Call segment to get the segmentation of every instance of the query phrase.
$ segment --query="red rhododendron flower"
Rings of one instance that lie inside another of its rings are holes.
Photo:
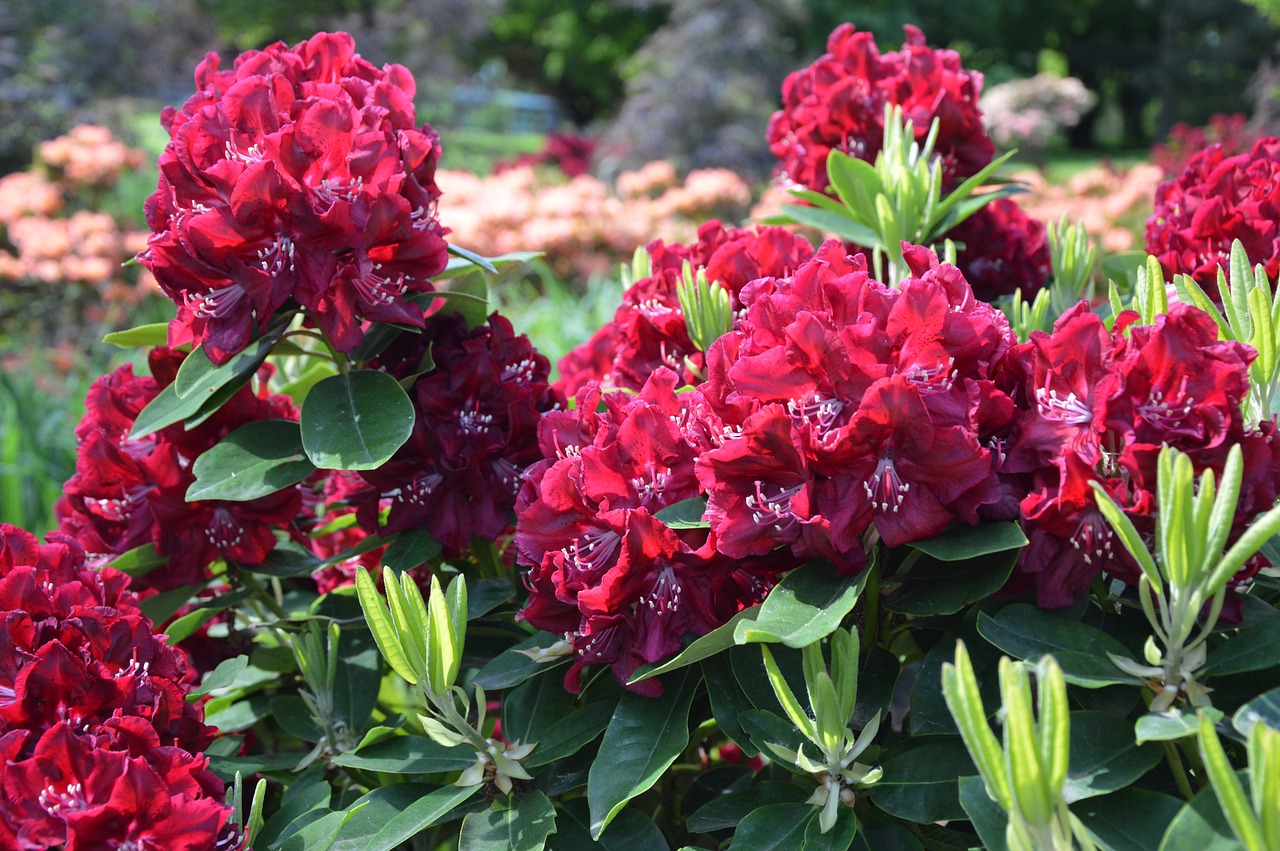
[[[167,568],[150,572],[137,580],[139,586],[163,590],[202,581],[208,565],[221,557],[244,565],[260,565],[276,544],[274,529],[292,529],[301,507],[300,489],[293,487],[247,502],[213,500],[188,502],[185,494],[195,478],[190,469],[196,458],[240,425],[260,419],[297,419],[296,409],[287,397],[269,395],[264,377],[256,394],[249,385],[236,392],[216,413],[190,431],[179,423],[144,438],[132,441],[127,436],[142,409],[173,381],[184,355],[159,347],[149,355],[152,376],[135,376],[127,364],[96,381],[86,398],[86,414],[76,429],[79,442],[76,475],[66,483],[59,511],[61,530],[75,537],[94,556],[110,558],[151,542],[169,560]]]
[[[348,352],[362,340],[364,319],[422,326],[423,316],[407,297],[432,290],[431,277],[445,268],[447,247],[435,211],[440,193],[433,180],[440,152],[437,134],[428,125],[415,126],[413,77],[400,65],[377,68],[355,53],[351,35],[323,33],[289,48],[282,43],[240,55],[231,70],[220,70],[218,57],[212,53],[196,68],[197,91],[180,110],[166,108],[161,119],[172,139],[160,158],[160,185],[145,207],[152,236],[138,259],[152,271],[164,292],[179,304],[178,318],[170,325],[170,344],[199,343],[216,364],[242,349],[291,300],[301,306],[341,351]]]
[[[1205,291],[1217,299],[1217,273],[1227,265],[1233,240],[1240,239],[1251,263],[1261,263],[1272,280],[1280,273],[1280,139],[1269,137],[1257,140],[1249,152],[1229,157],[1220,143],[1196,153],[1179,176],[1160,185],[1156,192],[1155,211],[1146,226],[1146,251],[1159,258],[1166,278],[1179,274],[1190,274]]]
[[[623,296],[623,302],[612,321],[593,336],[589,342],[573,350],[558,364],[562,377],[557,387],[571,395],[591,380],[606,386],[638,390],[658,367],[667,367],[681,376],[684,383],[697,383],[703,355],[690,340],[676,289],[686,260],[694,269],[705,268],[708,279],[729,290],[733,310],[742,307],[737,296],[747,283],[759,277],[788,275],[813,254],[811,245],[783,228],[725,229],[718,220],[700,226],[696,244],[669,244],[656,240],[647,247],[654,274],[635,282]]]
[[[1018,291],[1030,297],[1045,285],[1052,273],[1047,231],[1043,223],[1029,216],[1012,200],[1003,197],[989,203],[972,216],[947,233],[945,237],[962,246],[955,261],[978,298],[989,302]]]
[[[363,529],[379,531],[379,515],[384,499],[391,503],[384,530],[393,531],[425,527],[438,542],[456,552],[469,546],[473,537],[497,538],[508,528],[524,468],[541,458],[537,444],[539,414],[563,404],[563,397],[548,385],[549,362],[532,347],[525,335],[516,336],[508,320],[494,313],[486,325],[469,330],[460,314],[452,313],[431,317],[424,335],[403,335],[379,357],[378,365],[399,378],[417,375],[428,352],[433,366],[416,379],[409,393],[416,411],[414,430],[408,442],[381,468],[359,473],[367,486],[349,495]]]
[[[858,32],[848,23],[840,25],[828,38],[828,50],[811,65],[790,74],[782,85],[782,107],[771,119],[766,135],[772,152],[780,159],[779,172],[786,180],[819,192],[827,191],[826,159],[833,148],[873,163],[882,143],[885,104],[901,105],[904,118],[913,122],[917,139],[923,142],[935,117],[940,123],[935,151],[942,157],[944,180],[954,186],[992,161],[996,148],[984,129],[978,103],[983,79],[980,73],[964,69],[956,51],[928,48],[922,31],[911,25],[905,26],[906,40],[900,51],[881,54],[870,32]]]

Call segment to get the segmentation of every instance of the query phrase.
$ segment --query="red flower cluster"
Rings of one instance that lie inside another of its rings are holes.
[[[833,148],[873,163],[882,143],[885,104],[901,105],[904,117],[913,122],[917,138],[923,142],[935,117],[940,124],[935,151],[942,157],[945,180],[952,186],[975,173],[994,159],[995,147],[984,128],[978,103],[983,81],[981,73],[964,69],[956,51],[926,47],[924,34],[915,26],[905,26],[906,39],[901,51],[881,54],[870,32],[857,32],[852,24],[845,23],[829,35],[828,50],[811,65],[790,74],[783,83],[781,108],[771,119],[766,135],[772,152],[781,160],[780,169],[787,180],[820,192],[827,191],[826,159]]]
[[[349,495],[363,529],[377,532],[383,500],[391,502],[383,531],[426,528],[439,543],[454,551],[468,548],[473,537],[496,538],[510,527],[512,510],[525,467],[542,457],[537,447],[538,418],[544,412],[563,405],[564,397],[548,385],[549,363],[522,335],[516,336],[509,321],[495,313],[484,326],[468,330],[462,315],[440,313],[427,321],[425,334],[404,334],[378,358],[377,366],[401,380],[419,375],[409,392],[416,411],[414,430],[407,443],[382,467],[358,474],[368,486]],[[423,372],[424,359],[432,366]]]
[[[1268,276],[1274,279],[1280,271],[1280,138],[1268,137],[1256,141],[1249,152],[1230,157],[1222,145],[1214,145],[1194,155],[1181,175],[1157,188],[1154,214],[1146,224],[1146,251],[1159,258],[1167,278],[1179,273],[1191,275],[1206,291],[1216,297],[1218,268],[1226,268],[1233,240],[1240,239],[1251,262],[1264,264]]]
[[[700,226],[696,244],[665,244],[659,239],[646,246],[652,263],[652,276],[636,281],[626,292],[613,320],[597,332],[589,342],[571,351],[558,365],[562,378],[556,387],[571,395],[593,380],[605,386],[639,390],[658,367],[674,369],[684,384],[697,381],[694,370],[702,367],[703,355],[690,340],[676,290],[685,260],[694,268],[705,268],[708,279],[730,291],[734,311],[742,307],[737,296],[745,285],[758,277],[788,275],[814,254],[809,243],[782,228],[727,229],[717,220]]]
[[[445,268],[447,247],[435,213],[439,191],[433,179],[440,152],[437,134],[430,126],[415,127],[414,79],[401,65],[376,68],[356,54],[350,35],[322,33],[289,49],[282,43],[240,55],[231,70],[220,70],[218,57],[212,53],[196,68],[197,93],[179,110],[167,108],[161,118],[172,139],[160,159],[160,185],[145,207],[152,238],[139,257],[180,310],[170,329],[170,343],[199,342],[216,364],[244,347],[255,331],[263,331],[273,314],[292,300],[301,306],[342,352],[351,351],[363,338],[362,319],[422,326],[423,316],[407,296],[432,290],[431,277]]]
[[[530,468],[518,499],[516,543],[522,563],[534,566],[526,579],[532,595],[519,616],[535,626],[566,635],[574,647],[574,659],[565,681],[570,691],[579,691],[581,669],[588,664],[608,664],[623,684],[640,665],[662,659],[677,651],[686,632],[702,635],[763,599],[779,566],[775,558],[735,558],[723,555],[705,529],[675,531],[655,516],[661,509],[699,494],[694,461],[720,439],[697,391],[677,394],[678,376],[661,367],[636,395],[620,392],[602,394],[599,383],[591,382],[578,392],[576,410],[548,412],[537,431],[543,459]],[[659,695],[662,686],[654,679],[631,687],[644,695]]]
[[[1050,252],[1046,227],[1042,222],[1026,214],[1018,204],[1006,197],[990,202],[975,214],[947,233],[946,237],[963,246],[958,252],[956,262],[978,298],[990,302],[1019,290],[1025,296],[1031,296],[1045,285],[1052,273]]]
[[[1194,155],[1214,144],[1221,144],[1226,157],[1246,152],[1259,137],[1248,129],[1248,116],[1240,113],[1230,114],[1214,114],[1206,127],[1193,127],[1180,122],[1173,125],[1165,142],[1153,146],[1150,152],[1150,161],[1160,167],[1168,178],[1175,178],[1182,173]]]
[[[1136,313],[1122,313],[1111,333],[1083,302],[1059,320],[1052,334],[1038,333],[1007,357],[1007,378],[1023,410],[1009,437],[1003,471],[1012,479],[1021,478],[1023,524],[1030,540],[1009,591],[1035,590],[1039,605],[1052,608],[1068,605],[1104,571],[1132,584],[1139,572],[1099,511],[1089,481],[1100,481],[1144,535],[1154,535],[1157,459],[1161,447],[1166,444],[1190,455],[1197,472],[1210,468],[1220,474],[1230,446],[1241,443],[1245,454],[1245,476],[1236,521],[1239,534],[1251,519],[1274,504],[1280,479],[1280,447],[1274,424],[1247,431],[1239,408],[1248,388],[1247,368],[1256,353],[1240,343],[1219,341],[1217,327],[1207,313],[1177,304],[1153,326],[1134,326]]]
[[[168,556],[168,566],[136,579],[139,586],[164,590],[205,580],[207,566],[221,557],[243,565],[260,565],[276,544],[274,529],[292,529],[302,504],[298,488],[289,488],[249,502],[209,501],[186,502],[186,492],[195,479],[190,467],[196,458],[236,428],[248,422],[265,419],[297,419],[297,411],[288,397],[269,395],[262,379],[259,394],[246,385],[201,425],[186,431],[179,423],[136,441],[127,438],[141,410],[173,381],[185,356],[175,350],[156,348],[149,357],[152,376],[135,376],[128,363],[94,382],[86,399],[86,414],[75,430],[79,443],[76,474],[66,484],[58,507],[61,531],[72,536],[93,556],[109,559],[150,542],[161,556]]]
[[[781,544],[802,558],[825,557],[851,573],[864,566],[864,537],[871,525],[890,547],[937,534],[954,519],[976,524],[981,508],[996,512],[1001,495],[994,446],[1012,424],[1015,404],[992,382],[992,367],[1015,340],[1003,315],[975,298],[960,272],[925,249],[908,247],[906,257],[913,274],[895,290],[871,279],[863,256],[848,257],[839,243],[831,240],[790,278],[757,280],[742,292],[746,316],[708,352],[710,380],[700,388],[712,409],[732,428],[733,439],[699,457],[696,474],[709,497],[707,515],[721,551],[735,557],[766,554]]]
[[[224,788],[199,755],[214,732],[203,724],[200,709],[186,701],[188,673],[184,656],[151,632],[151,623],[141,612],[124,575],[109,568],[86,568],[83,550],[72,540],[54,537],[46,546],[22,530],[0,523],[0,776],[0,847],[38,849],[162,848],[189,851],[238,848],[241,842],[222,800]]]

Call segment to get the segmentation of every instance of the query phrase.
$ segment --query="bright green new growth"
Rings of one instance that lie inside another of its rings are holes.
[[[1146,665],[1113,655],[1112,659],[1123,671],[1153,683],[1159,689],[1148,707],[1153,712],[1166,711],[1181,694],[1195,706],[1209,706],[1208,690],[1197,682],[1197,673],[1205,665],[1208,637],[1220,614],[1229,581],[1280,528],[1280,505],[1256,519],[1230,549],[1223,553],[1235,516],[1243,473],[1242,451],[1237,444],[1230,451],[1219,484],[1210,470],[1203,471],[1197,489],[1191,458],[1168,446],[1161,451],[1158,463],[1155,556],[1148,549],[1133,524],[1100,484],[1092,481],[1099,508],[1142,570],[1138,592],[1153,633],[1145,649]],[[1197,618],[1207,602],[1210,612],[1193,639]]]
[[[997,740],[987,720],[972,664],[964,644],[958,641],[954,664],[944,663],[942,677],[943,693],[948,707],[985,784],[988,796],[1008,814],[1006,841],[1010,851],[1066,851],[1075,847],[1073,839],[1088,850],[1094,847],[1085,829],[1068,809],[1062,793],[1068,770],[1070,724],[1064,676],[1056,661],[1046,654],[1034,667],[1001,657],[999,671],[1004,721],[1002,742]],[[1038,719],[1033,709],[1028,668],[1036,671]]]
[[[1280,731],[1271,728],[1261,721],[1255,722],[1249,732],[1247,744],[1251,795],[1246,795],[1226,755],[1211,718],[1201,711],[1198,718],[1198,736],[1199,750],[1216,796],[1232,829],[1247,851],[1280,851]]]
[[[1160,264],[1157,258],[1148,255],[1145,265],[1138,268],[1132,296],[1129,304],[1125,304],[1119,289],[1114,281],[1109,282],[1109,301],[1113,317],[1108,322],[1114,322],[1114,318],[1127,309],[1136,311],[1140,317],[1139,325],[1154,325],[1157,317],[1168,313],[1169,307],[1168,294]]]
[[[313,722],[325,734],[299,766],[305,766],[322,755],[345,752],[355,744],[345,723],[336,717],[335,688],[340,657],[338,649],[341,631],[337,623],[330,622],[326,631],[315,622],[311,622],[307,631],[292,638],[292,649],[306,687],[300,691],[300,695],[310,714]]]
[[[1098,248],[1091,242],[1082,222],[1069,227],[1065,213],[1057,223],[1048,223],[1047,230],[1053,276],[1052,284],[1047,289],[1050,295],[1049,312],[1059,317],[1083,299],[1092,302],[1094,291],[1093,275],[1097,264]],[[1051,328],[1041,328],[1047,332]]]
[[[690,339],[699,350],[705,352],[713,342],[732,329],[733,317],[730,295],[727,289],[718,283],[709,281],[704,267],[697,269],[696,275],[690,262],[686,259],[683,265],[682,276],[677,285],[677,293]]]
[[[1218,325],[1220,339],[1243,342],[1253,347],[1259,353],[1249,368],[1251,388],[1245,403],[1246,416],[1252,424],[1269,419],[1275,414],[1276,393],[1280,383],[1280,352],[1277,347],[1280,336],[1280,288],[1273,295],[1270,282],[1262,265],[1258,264],[1251,269],[1245,249],[1238,239],[1232,245],[1229,263],[1230,273],[1218,272],[1218,288],[1222,306],[1221,312],[1193,279],[1185,275],[1174,275],[1173,283],[1180,299],[1209,313]]]
[[[819,641],[802,649],[803,668],[807,693],[813,716],[807,713],[785,679],[767,645],[761,645],[766,669],[773,690],[789,719],[819,753],[816,759],[809,756],[803,744],[797,752],[771,742],[767,746],[780,757],[812,775],[819,785],[807,802],[821,808],[819,823],[824,834],[836,824],[841,802],[852,807],[857,790],[872,785],[880,778],[882,771],[855,761],[870,745],[879,729],[880,718],[878,712],[858,735],[847,727],[857,701],[858,639],[856,632],[838,628],[831,635],[831,664],[829,672]]]
[[[871,248],[876,279],[894,285],[907,276],[901,242],[930,246],[941,241],[945,234],[993,200],[1015,194],[1021,189],[1007,185],[979,195],[974,194],[995,171],[1013,155],[1012,151],[998,158],[943,197],[941,163],[933,150],[940,124],[935,120],[923,145],[916,141],[913,122],[904,120],[900,106],[886,104],[883,144],[874,166],[833,148],[827,159],[827,174],[838,201],[812,190],[793,190],[794,195],[812,206],[787,205],[776,222],[797,222],[834,233],[839,237]]]

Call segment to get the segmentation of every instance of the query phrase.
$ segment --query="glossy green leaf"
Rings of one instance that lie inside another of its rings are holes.
[[[315,468],[303,451],[300,429],[297,423],[284,420],[258,420],[239,427],[197,458],[192,468],[196,480],[188,487],[186,501],[210,500],[247,501],[263,497],[295,484],[314,472]]]
[[[324,379],[314,386],[302,405],[300,422],[303,445],[310,460],[321,469],[368,470],[381,466],[409,439],[415,418],[413,406],[402,387],[388,373],[366,370],[337,375]]]
[[[484,323],[490,313],[489,302],[488,276],[484,270],[476,269],[450,279],[446,288],[439,289],[432,295],[446,300],[448,310],[462,315],[471,329]]]
[[[807,851],[849,851],[859,827],[857,818],[852,807],[842,805],[837,808],[837,816],[835,824],[824,833],[817,814],[811,818],[806,828],[803,848]]]
[[[846,240],[865,246],[877,246],[881,241],[879,236],[872,228],[860,223],[849,216],[818,208],[795,205],[783,205],[782,211],[785,216],[792,221],[832,233]]]
[[[684,669],[669,676],[664,682],[665,693],[662,699],[647,698],[628,691],[623,695],[605,732],[600,752],[609,756],[593,763],[589,774],[587,795],[590,806],[592,835],[597,839],[628,800],[650,788],[681,753],[689,742],[689,714],[691,702],[701,680],[697,672]]]
[[[979,692],[989,713],[994,713],[1000,699],[997,685],[996,668],[1000,654],[980,637],[972,622],[966,622],[961,628],[948,631],[929,649],[916,672],[911,689],[909,727],[912,736],[958,735],[958,729],[947,707],[942,690],[942,675],[943,665],[954,661],[957,641],[964,641],[979,684]]]
[[[572,755],[596,739],[609,725],[615,706],[612,701],[595,701],[573,710],[560,719],[537,731],[537,749],[522,762],[527,768],[535,768]],[[559,676],[541,678],[562,687]]]
[[[169,322],[146,324],[104,335],[103,342],[122,348],[146,348],[167,345]]]
[[[736,826],[753,811],[765,806],[803,803],[809,796],[809,792],[798,785],[776,781],[765,781],[742,791],[720,797],[702,806],[688,817],[687,826],[692,833],[704,833]]]
[[[360,604],[366,621],[381,653],[393,671],[411,684],[417,684],[420,673],[414,669],[401,643],[397,628],[387,605],[368,572],[362,568],[357,569],[355,583]]]
[[[942,561],[928,556],[918,560],[904,579],[902,585],[884,599],[884,607],[900,614],[923,616],[954,614],[973,602],[986,599],[1006,583],[1018,556],[1018,550],[1008,550],[980,556],[964,561]]]
[[[205,675],[200,685],[189,692],[188,699],[199,697],[212,691],[233,685],[248,666],[248,655],[241,654],[232,658],[223,660],[211,671]]]
[[[272,717],[286,733],[309,744],[317,742],[324,736],[324,731],[315,723],[304,700],[298,694],[282,694],[271,697],[270,709]]]
[[[442,547],[425,528],[420,527],[402,531],[388,547],[382,558],[382,565],[391,568],[396,574],[418,567],[441,553]]]
[[[850,851],[923,851],[924,846],[905,828],[899,824],[891,822],[879,822],[862,826],[850,847]],[[939,841],[930,847],[939,849],[954,848],[958,851],[965,846],[946,845]],[[932,825],[923,829],[921,833],[927,833]],[[993,848],[988,851],[1000,851]]]
[[[1110,851],[1150,851],[1160,837],[1164,836],[1174,818],[1179,814],[1183,802],[1169,795],[1143,788],[1131,787],[1078,803],[1071,808],[1090,833]]]
[[[1206,667],[1207,673],[1215,675],[1227,675],[1271,668],[1280,665],[1280,618],[1274,618],[1242,630],[1239,634],[1232,636],[1220,645],[1209,649]]]
[[[869,570],[864,570],[854,578],[839,575],[832,564],[825,562],[814,562],[792,570],[769,593],[754,621],[742,620],[736,627],[734,637],[738,644],[761,642],[779,642],[787,646],[797,648],[810,644],[831,633],[854,606],[865,584]]]
[[[355,812],[352,817],[343,824],[330,851],[364,851],[371,841],[391,819],[396,817],[416,801],[438,790],[438,787],[422,783],[398,783],[377,788],[356,799],[348,809]]]
[[[1212,788],[1206,788],[1198,792],[1191,802],[1185,803],[1171,821],[1158,846],[1159,851],[1242,851],[1242,847],[1225,817]]]
[[[1255,723],[1261,722],[1275,729],[1280,729],[1280,688],[1274,688],[1243,704],[1234,714],[1232,718],[1232,726],[1246,737]]]
[[[474,750],[466,747],[445,747],[425,736],[399,736],[371,745],[354,752],[347,752],[333,758],[332,762],[337,765],[376,772],[406,774],[423,774],[452,771],[465,769],[476,761]]]
[[[809,822],[816,819],[818,810],[811,805],[800,803],[783,803],[764,806],[748,814],[738,827],[729,846],[729,851],[794,851],[804,848],[804,840]]]
[[[497,269],[489,258],[450,242],[448,249],[449,253],[464,260],[468,263],[472,265],[478,266],[491,273],[496,273]]]
[[[449,812],[473,796],[479,786],[465,787],[447,786],[436,790],[414,801],[384,824],[365,847],[365,851],[391,851],[437,822]]]
[[[730,659],[732,651],[703,660],[700,665],[707,687],[713,717],[721,731],[741,747],[747,756],[755,756],[759,750],[741,724],[742,713],[752,709],[753,705],[735,675]]]
[[[709,528],[709,522],[703,519],[707,504],[707,497],[696,497],[675,503],[660,510],[654,515],[656,519],[662,522],[672,529],[677,530]]]
[[[1068,803],[1116,791],[1132,784],[1160,762],[1164,751],[1155,744],[1136,744],[1132,724],[1122,717],[1095,711],[1078,711],[1070,713],[1070,753],[1068,774],[1062,795]]]
[[[250,596],[251,590],[247,588],[241,588],[207,600],[203,600],[198,608],[170,623],[163,631],[166,636],[166,643],[172,646],[177,644],[191,635],[221,612],[235,605]]]
[[[771,711],[753,708],[742,712],[738,720],[758,751],[776,762],[788,764],[781,755],[772,750],[769,745],[778,745],[790,751],[797,752],[807,745],[809,756],[814,756],[817,750],[789,720]],[[795,762],[788,763],[793,771],[801,772]]]
[[[983,638],[1014,658],[1035,662],[1044,654],[1052,654],[1062,668],[1066,682],[1088,688],[1097,688],[1112,684],[1140,684],[1137,679],[1123,672],[1112,663],[1106,653],[1127,657],[1131,655],[1129,650],[1110,634],[1089,625],[1024,604],[1018,604],[1001,609],[994,617],[984,614],[979,615],[978,630]]]
[[[300,576],[311,576],[319,570],[322,562],[312,551],[292,540],[277,540],[276,547],[269,553],[263,563],[244,569],[251,572],[279,578],[286,578]]]
[[[967,776],[959,779],[958,788],[959,801],[974,829],[982,840],[986,851],[1007,851],[1005,836],[1008,820],[1006,812],[987,794],[985,781],[979,776]]]
[[[735,646],[734,634],[739,623],[745,621],[753,621],[759,612],[760,606],[754,606],[740,612],[728,621],[705,635],[698,638],[674,657],[656,666],[648,665],[643,666],[629,679],[629,684],[634,684],[658,675],[694,664]]]
[[[872,801],[885,812],[900,818],[920,823],[967,818],[958,798],[958,778],[977,773],[974,765],[963,743],[957,738],[931,738],[914,746],[893,751],[881,763],[884,773],[880,780],[869,791]]]
[[[507,741],[525,743],[540,741],[541,733],[558,720],[567,717],[573,710],[574,695],[565,690],[561,677],[555,676],[545,676],[528,680],[505,694],[502,704],[503,719],[502,728],[503,736]]]
[[[940,561],[949,562],[966,561],[986,555],[1020,549],[1028,543],[1027,539],[1018,524],[1013,522],[987,522],[975,526],[956,525],[932,537],[906,545]]]
[[[661,851],[669,846],[661,830],[647,815],[637,809],[625,808],[615,817],[610,830],[597,841],[591,838],[589,808],[585,799],[577,798],[562,806],[557,815],[556,822],[557,832],[549,838],[548,851]]]
[[[556,815],[553,805],[543,792],[535,790],[519,797],[496,799],[487,809],[467,815],[463,820],[459,837],[459,848],[469,851],[540,851],[544,847],[547,837],[556,831]]]
[[[168,557],[157,554],[155,543],[148,543],[123,553],[109,562],[109,566],[134,578],[144,576],[156,569],[168,564]]]
[[[465,621],[472,621],[484,616],[515,596],[515,588],[509,579],[482,579],[468,583],[466,604]]]
[[[511,648],[500,653],[481,669],[473,681],[487,690],[513,687],[535,675],[567,663],[571,658],[567,655],[549,657],[544,661],[539,661],[522,651],[546,650],[561,641],[561,637],[545,631],[540,631]]]
[[[1195,735],[1198,723],[1194,712],[1169,711],[1161,713],[1148,713],[1139,717],[1134,725],[1134,738],[1137,744],[1164,741],[1174,741]],[[1206,711],[1217,716],[1215,720],[1223,716],[1220,710],[1207,709]]]

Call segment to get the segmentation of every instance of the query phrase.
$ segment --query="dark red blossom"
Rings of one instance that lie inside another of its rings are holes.
[[[1030,297],[1045,285],[1052,273],[1047,231],[1043,223],[1029,216],[1012,200],[1003,197],[989,203],[976,213],[946,234],[946,238],[962,246],[955,261],[979,299],[994,302],[999,298],[1017,292]]]
[[[975,173],[994,159],[995,147],[984,128],[978,104],[983,79],[980,73],[964,69],[956,51],[928,48],[922,31],[911,25],[904,27],[906,38],[901,50],[881,54],[870,32],[858,32],[848,23],[840,25],[828,38],[827,51],[811,65],[790,74],[782,85],[782,109],[773,115],[766,134],[770,149],[780,161],[779,174],[788,181],[822,193],[828,190],[826,162],[830,150],[839,150],[872,163],[882,146],[885,104],[901,105],[904,118],[912,120],[917,138],[922,143],[935,117],[940,123],[935,151],[941,156],[945,180],[952,186]]]
[[[1217,299],[1217,273],[1227,265],[1233,240],[1240,239],[1251,263],[1263,264],[1271,280],[1280,272],[1280,139],[1269,137],[1257,140],[1248,152],[1230,156],[1220,143],[1195,154],[1180,175],[1160,185],[1156,192],[1155,211],[1146,226],[1146,252],[1159,257],[1166,279],[1177,274],[1189,274],[1212,296]]]
[[[299,304],[341,351],[350,351],[362,340],[364,320],[422,325],[423,317],[407,297],[433,289],[430,278],[445,268],[447,247],[435,211],[440,193],[433,180],[440,153],[438,137],[430,126],[415,126],[413,77],[400,65],[377,68],[357,55],[350,35],[322,33],[291,48],[282,43],[238,56],[232,69],[220,70],[218,57],[212,53],[196,68],[197,91],[180,110],[167,107],[161,119],[172,139],[160,158],[160,185],[145,207],[152,238],[139,257],[180,309],[170,328],[170,344],[199,343],[217,364],[243,348],[286,304]]]

